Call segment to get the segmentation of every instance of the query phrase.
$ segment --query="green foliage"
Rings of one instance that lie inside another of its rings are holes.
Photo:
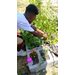
[[[28,47],[28,49],[32,49],[36,47],[38,47],[42,44],[43,44],[44,41],[45,40],[40,37],[33,36],[30,32],[26,31],[25,31],[22,29],[21,29],[19,30],[18,31],[23,38],[24,41],[25,39],[25,41],[24,45],[25,43]]]
[[[40,66],[44,63],[44,60],[41,56],[40,58],[41,62],[39,63],[36,69],[38,69],[36,71],[37,75],[41,74],[40,73],[39,70]]]
[[[43,5],[42,0],[30,0],[30,3],[35,4],[39,9],[39,15],[37,15],[35,22],[34,20],[32,24],[33,24],[39,29],[45,32],[46,32],[48,37],[46,41],[50,41],[51,46],[52,44],[56,44],[58,41],[57,36],[58,38],[58,30],[57,32],[58,26],[58,18],[54,11],[53,7],[49,4],[48,3],[49,3],[51,2],[50,1],[50,0],[49,1],[49,2],[48,2],[47,3],[49,5],[45,6]],[[52,37],[53,35],[53,39]]]
[[[52,49],[48,46],[45,46],[44,49],[46,52]]]
[[[19,75],[23,75],[21,70],[19,70],[17,71]]]
[[[57,32],[58,26],[58,18],[54,11],[53,6],[52,8],[50,0],[46,3],[48,5],[45,6],[43,5],[42,0],[30,0],[28,1],[32,4],[35,4],[39,9],[39,15],[37,15],[35,22],[34,20],[32,24],[34,25],[39,29],[47,33],[47,38],[48,36],[47,40],[42,40],[42,38],[33,36],[32,34],[26,31],[22,30],[21,29],[20,35],[24,36],[23,37],[24,40],[25,38],[25,43],[23,43],[27,45],[29,49],[32,49],[41,45],[41,43],[42,45],[44,41],[48,41],[46,42],[50,41],[50,45],[55,44],[58,42],[58,30]]]
[[[34,59],[37,57],[38,57],[38,52],[35,52],[34,49],[33,49],[30,54],[30,56],[33,60]]]

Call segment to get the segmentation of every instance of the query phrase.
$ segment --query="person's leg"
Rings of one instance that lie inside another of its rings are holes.
[[[23,40],[19,37],[17,37],[17,51],[20,51],[21,47],[22,49]]]
[[[23,41],[24,45],[25,46],[21,48],[25,51],[26,51],[25,39]],[[16,36],[20,38],[23,39],[22,36],[18,35]]]
[[[23,40],[24,46],[23,44],[24,48],[23,46],[22,48],[25,52],[26,50],[25,40]]]
[[[18,35],[16,36],[18,37],[22,39],[23,39],[22,36]]]
[[[26,56],[26,51],[24,51],[23,47],[22,49],[23,39],[21,37],[17,37],[17,56]]]

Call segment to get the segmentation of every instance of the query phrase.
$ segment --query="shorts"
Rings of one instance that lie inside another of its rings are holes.
[[[17,51],[20,51],[21,47],[22,49],[23,39],[17,36]]]

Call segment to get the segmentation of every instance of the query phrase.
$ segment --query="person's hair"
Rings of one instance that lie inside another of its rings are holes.
[[[38,15],[39,14],[39,10],[38,10],[37,6],[36,6],[33,4],[29,4],[26,8],[25,14],[26,13],[28,12],[29,13],[35,14],[33,15]]]

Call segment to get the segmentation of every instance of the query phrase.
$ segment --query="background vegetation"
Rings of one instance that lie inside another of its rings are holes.
[[[29,0],[29,3],[28,0],[25,2],[25,0],[18,0],[17,3],[18,1],[17,7],[18,7],[17,11],[21,13],[24,13],[25,11],[25,7],[30,3],[31,4],[35,4],[39,9],[39,15],[37,15],[35,22],[34,20],[32,24],[38,28],[39,29],[47,33],[48,38],[46,39],[48,40],[42,40],[41,38],[37,38],[31,34],[22,30],[18,31],[21,33],[19,34],[23,36],[23,39],[26,39],[25,45],[26,43],[29,47],[31,49],[43,43],[40,41],[47,41],[48,42],[49,40],[50,44],[50,45],[55,44],[58,42],[58,18],[56,13],[52,5],[51,6],[51,1],[50,0],[44,4],[47,4],[45,5],[43,4],[43,0]],[[33,41],[32,43],[32,38],[34,38]],[[35,46],[36,43],[38,45]],[[21,8],[21,12],[20,10]],[[37,43],[36,42],[37,40]]]

